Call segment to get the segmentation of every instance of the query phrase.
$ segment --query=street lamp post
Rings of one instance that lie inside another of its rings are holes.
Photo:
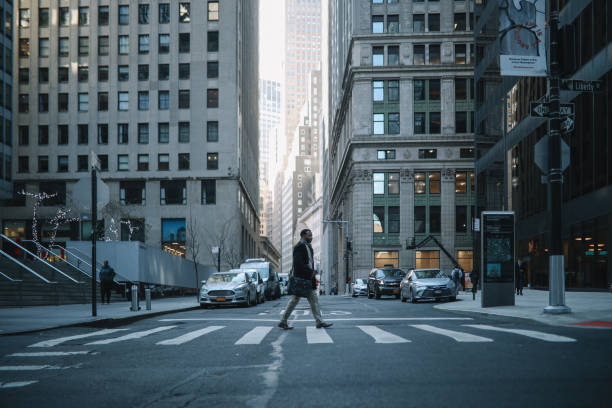
[[[92,316],[97,316],[97,311],[96,292],[97,288],[96,281],[96,244],[97,222],[97,184],[96,171],[99,167],[99,161],[97,156],[93,151],[91,154],[91,238],[92,246],[91,250],[92,266],[91,280],[92,290]]]

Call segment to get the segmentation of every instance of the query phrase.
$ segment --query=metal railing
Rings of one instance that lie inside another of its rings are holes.
[[[34,271],[30,268],[19,261],[7,253],[1,250],[0,251],[0,255],[2,255],[14,263],[20,266],[40,279],[49,284],[54,283],[58,283],[56,282],[50,281],[45,278]],[[19,281],[20,283],[20,280],[16,280],[9,278],[12,281]],[[1,274],[6,277],[8,277],[4,274]]]
[[[69,249],[56,245],[52,246],[56,248],[61,248],[67,253],[73,257],[77,259],[78,262],[81,262],[87,266],[91,270],[91,258],[86,255],[81,251],[76,248]],[[133,283],[127,279],[120,280],[114,279],[113,281],[118,284],[123,286],[124,282]],[[104,266],[96,261],[96,271],[98,272]],[[84,259],[76,255],[74,252],[77,252],[86,257],[90,259],[88,260]],[[123,275],[117,274],[115,275],[120,277],[125,278]],[[88,274],[84,272],[89,278],[91,278],[91,274]],[[95,281],[100,282],[98,277]]]
[[[39,257],[21,245],[17,243],[5,235],[0,233],[0,238],[1,238],[7,241],[11,244],[22,250],[33,257],[37,261],[41,262],[55,271],[59,273],[71,281],[75,283],[81,283],[49,263],[45,260]],[[15,259],[9,255],[5,253],[5,256],[7,256],[14,261],[19,263],[20,265],[25,266],[20,262]],[[27,269],[32,272],[34,272],[29,268]],[[40,277],[37,273],[36,275]]]

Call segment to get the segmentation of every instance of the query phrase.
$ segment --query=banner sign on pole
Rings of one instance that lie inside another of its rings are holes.
[[[501,76],[547,76],[547,69],[545,44],[546,12],[546,0],[500,0],[499,13],[500,68]]]

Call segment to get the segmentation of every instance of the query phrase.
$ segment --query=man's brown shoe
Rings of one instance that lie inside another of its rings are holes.
[[[321,322],[316,324],[316,328],[328,328],[332,326],[334,324],[330,323]]]
[[[279,327],[285,330],[289,330],[293,329],[293,327],[288,325],[287,323],[281,322],[278,324],[278,328]]]

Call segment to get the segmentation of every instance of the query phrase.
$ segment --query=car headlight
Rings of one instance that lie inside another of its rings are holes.
[[[207,288],[203,287],[201,289],[201,294],[207,294],[208,290]]]
[[[382,280],[378,280],[379,285],[384,285],[384,281]]]
[[[244,292],[246,289],[247,288],[246,285],[243,285],[239,286],[234,290],[240,292]]]

